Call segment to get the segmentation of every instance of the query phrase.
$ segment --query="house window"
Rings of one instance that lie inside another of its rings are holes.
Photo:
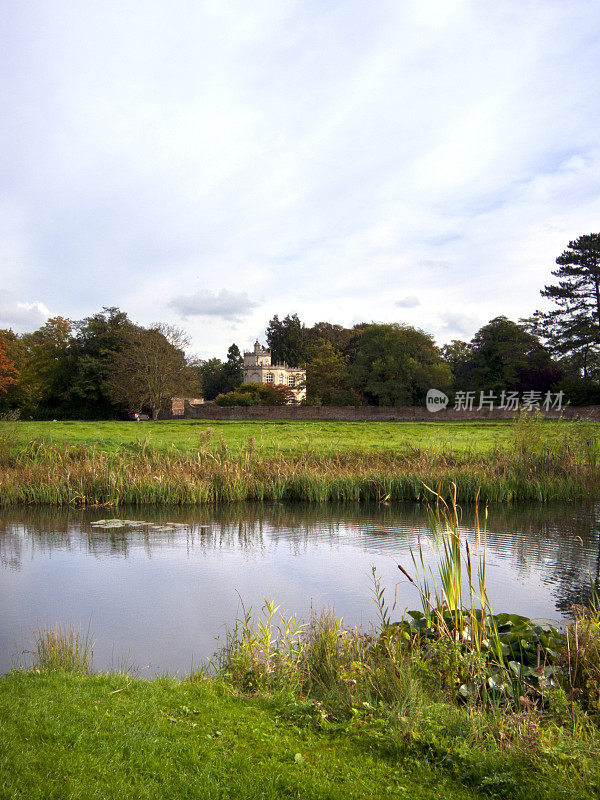
[[[284,384],[284,375],[285,374],[281,373],[279,375],[279,384]]]
[[[288,377],[288,386],[291,388],[295,388],[296,382],[295,376],[292,375]]]
[[[270,372],[266,374],[266,382],[269,383],[273,383],[274,381],[274,377],[273,373]]]

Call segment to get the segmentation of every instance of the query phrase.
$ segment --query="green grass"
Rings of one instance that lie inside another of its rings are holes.
[[[465,715],[433,704],[419,721],[419,733],[406,737],[389,733],[375,720],[362,722],[347,730],[321,729],[306,724],[297,712],[304,707],[282,696],[243,696],[217,681],[137,680],[122,674],[86,676],[57,672],[14,672],[0,679],[0,797],[48,800],[74,798],[182,798],[306,798],[325,799],[409,797],[463,799],[481,797],[509,797],[513,800],[564,798],[576,800],[598,796],[598,771],[593,740],[547,739],[547,746],[533,746],[525,734],[517,747],[482,746],[471,741],[473,726]]]
[[[427,763],[388,754],[375,738],[329,735],[289,724],[278,715],[274,700],[240,697],[223,685],[207,681],[182,683],[172,679],[136,680],[124,675],[75,676],[64,673],[12,673],[0,680],[0,797],[48,800],[72,798],[175,798],[182,800],[186,798],[319,798],[388,798],[393,795],[420,798],[470,798],[476,795]]]
[[[19,422],[17,428],[18,441],[21,445],[38,438],[52,444],[94,445],[108,452],[115,452],[132,446],[148,435],[150,446],[155,449],[165,449],[173,446],[180,451],[196,448],[205,442],[208,429],[213,447],[223,440],[231,450],[238,451],[245,446],[249,438],[254,438],[257,447],[267,453],[293,453],[307,448],[322,453],[340,450],[386,450],[402,448],[426,448],[436,450],[448,449],[458,453],[485,453],[497,448],[508,447],[511,441],[511,421],[445,422],[364,422],[275,420],[271,421],[222,421],[183,420],[171,422],[144,423],[126,422]],[[0,422],[0,435],[9,424]],[[554,423],[550,420],[546,425],[551,432]]]

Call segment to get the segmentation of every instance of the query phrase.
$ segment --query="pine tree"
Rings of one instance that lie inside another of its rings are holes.
[[[548,345],[557,355],[569,357],[581,370],[585,378],[593,372],[600,354],[600,233],[584,235],[569,243],[568,247],[556,260],[558,267],[552,274],[560,279],[557,284],[545,286],[541,294],[552,301],[556,307],[548,312],[537,311],[528,322],[530,330],[545,339]]]

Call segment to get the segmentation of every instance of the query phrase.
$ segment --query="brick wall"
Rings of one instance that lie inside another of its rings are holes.
[[[164,419],[249,420],[272,420],[276,419],[362,421],[378,420],[383,421],[439,421],[481,419],[508,419],[516,417],[519,413],[497,410],[487,410],[465,412],[446,409],[433,413],[429,412],[423,407],[397,407],[353,406],[347,407],[319,406],[255,406],[245,407],[208,405],[192,406],[186,402],[184,416],[174,417],[170,414],[160,415]],[[600,405],[587,407],[568,407],[562,410],[562,416],[566,418],[584,417],[600,420]],[[544,416],[555,418],[561,415],[561,411],[544,412]]]

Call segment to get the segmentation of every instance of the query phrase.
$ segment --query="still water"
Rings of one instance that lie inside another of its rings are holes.
[[[142,677],[162,672],[183,673],[201,664],[216,651],[227,627],[245,607],[260,610],[265,596],[276,600],[283,612],[308,618],[312,609],[333,608],[346,624],[367,626],[376,619],[371,570],[375,565],[397,619],[405,609],[421,607],[415,590],[398,570],[398,562],[412,572],[411,551],[421,542],[425,556],[430,559],[426,511],[419,506],[325,506],[240,504],[216,509],[127,509],[111,510],[11,509],[0,512],[0,674],[16,665],[19,651],[22,659],[35,626],[73,625],[94,639],[94,668],[134,668]],[[487,523],[487,588],[494,612],[511,611],[534,617],[565,619],[570,606],[589,591],[590,578],[598,584],[600,561],[600,503],[490,508]],[[474,546],[473,511],[464,510],[463,531]],[[129,521],[125,527],[106,527],[93,524],[110,517]]]

